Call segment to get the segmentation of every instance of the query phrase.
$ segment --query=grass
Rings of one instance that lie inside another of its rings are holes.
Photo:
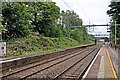
[[[37,54],[41,54],[46,52],[50,52],[54,51],[59,50],[70,48],[81,46],[90,44],[94,43],[91,41],[87,41],[90,43],[82,44],[81,42],[81,44],[77,41],[73,39],[70,38],[69,41],[67,37],[55,38],[44,37],[42,36],[29,35],[28,37],[22,38],[12,39],[7,41],[7,48],[6,57],[18,57],[32,55]]]

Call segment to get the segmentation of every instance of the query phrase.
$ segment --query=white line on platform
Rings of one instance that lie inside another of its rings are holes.
[[[97,75],[98,80],[102,78],[104,78],[104,55],[103,57],[102,55],[100,64],[99,68],[98,77]]]
[[[101,48],[98,53],[93,60],[86,72],[82,78],[85,79],[83,78],[87,78],[86,77],[89,72],[91,68],[98,56],[102,48]]]
[[[7,62],[8,62],[21,59],[22,58],[16,58],[14,59],[7,60],[3,61],[0,61],[0,64]]]

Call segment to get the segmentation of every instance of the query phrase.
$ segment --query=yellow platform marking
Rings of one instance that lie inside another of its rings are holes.
[[[111,59],[110,55],[107,49],[105,48],[104,48],[109,59],[110,64],[112,69],[113,74],[115,79],[118,80],[115,69],[114,69],[112,60]]]

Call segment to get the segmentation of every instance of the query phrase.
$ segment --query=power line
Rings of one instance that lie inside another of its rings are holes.
[[[90,25],[91,22],[90,19],[86,13],[77,0],[75,0],[76,4],[80,7],[79,8],[83,13],[87,19],[89,24]],[[90,29],[91,29],[90,27],[89,25],[88,32],[89,31],[90,32],[91,32]],[[94,31],[95,28],[94,27],[94,25],[92,29],[94,29],[92,31]]]
[[[64,0],[62,0],[70,9],[74,11]]]
[[[80,6],[79,2],[76,2],[79,7],[80,9],[81,7],[81,9],[84,13],[89,23],[90,23],[90,20],[88,16],[81,6]],[[74,11],[72,7],[68,5],[64,0],[61,1],[63,1],[66,6],[67,4],[67,7],[68,7],[72,10]]]
[[[76,0],[75,0],[77,4],[84,14],[90,23],[90,20],[88,16],[84,10],[80,5],[78,1]]]
[[[81,9],[84,13],[86,17],[88,20],[89,23],[90,21],[90,20],[88,16],[81,6],[80,6],[78,2],[76,2],[77,4]],[[74,11],[72,8],[73,7],[71,7],[63,0],[62,0],[70,9]]]

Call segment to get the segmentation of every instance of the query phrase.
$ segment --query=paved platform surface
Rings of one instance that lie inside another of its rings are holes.
[[[118,77],[118,72],[119,74],[118,69],[118,50],[112,49],[114,48],[109,47],[109,45],[103,45],[101,49],[96,57],[97,57],[90,68],[85,75],[84,78],[88,80],[90,79],[91,80],[119,80]]]

